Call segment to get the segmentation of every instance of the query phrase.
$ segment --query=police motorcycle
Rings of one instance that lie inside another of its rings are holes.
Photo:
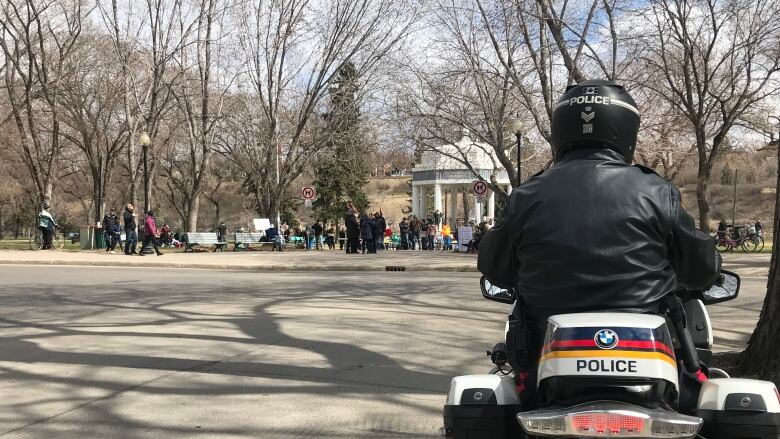
[[[712,356],[713,334],[706,306],[734,299],[739,293],[740,279],[736,274],[724,270],[717,284],[705,292],[677,291],[667,297],[668,308],[666,316],[630,313],[600,312],[556,315],[549,318],[537,370],[539,408],[524,412],[517,394],[522,385],[507,362],[506,343],[498,343],[489,354],[495,366],[489,374],[459,376],[452,379],[444,410],[444,425],[440,435],[453,439],[492,439],[540,437],[591,438],[693,438],[716,439],[780,439],[780,394],[772,382],[732,378],[724,371],[704,366]],[[487,299],[516,305],[517,293],[493,286],[483,277],[481,283],[483,296]],[[512,333],[514,323],[511,314],[506,331]]]

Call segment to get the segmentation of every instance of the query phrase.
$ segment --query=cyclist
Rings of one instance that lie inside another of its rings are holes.
[[[44,201],[42,210],[38,217],[38,227],[43,236],[43,249],[53,249],[52,241],[55,229],[58,226],[54,218],[48,210],[50,207],[49,201]]]
[[[728,228],[728,225],[724,217],[721,217],[720,221],[718,225],[717,234],[719,240],[724,240],[726,237],[727,232]]]

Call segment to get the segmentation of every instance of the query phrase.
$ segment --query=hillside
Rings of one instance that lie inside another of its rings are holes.
[[[381,208],[388,224],[398,224],[403,216],[408,215],[403,212],[411,207],[410,200],[410,196],[406,193],[411,191],[411,177],[381,177],[379,178],[371,178],[368,183],[364,188],[371,203],[371,211],[377,211]]]
[[[775,199],[774,188],[767,184],[760,185],[756,184],[751,185],[742,184],[737,187],[736,208],[736,224],[753,223],[757,218],[761,221],[767,231],[771,229],[774,212],[774,205]],[[721,215],[730,223],[732,218],[733,186],[716,184],[710,186],[711,227],[716,228]],[[698,221],[698,206],[696,198],[696,186],[691,184],[681,188],[684,204],[689,213]]]

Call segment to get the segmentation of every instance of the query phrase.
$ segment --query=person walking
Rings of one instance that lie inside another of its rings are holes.
[[[50,249],[54,249],[52,242],[55,228],[58,227],[54,218],[48,210],[50,208],[50,204],[48,201],[44,201],[41,212],[38,217],[38,227],[42,234],[43,238],[43,245],[42,249],[46,250]]]
[[[133,211],[134,207],[132,203],[128,203],[123,214],[125,236],[124,253],[127,255],[135,255],[136,253],[137,237],[135,215]]]
[[[322,244],[323,226],[318,219],[312,227],[315,243],[315,249],[322,250]]]
[[[118,227],[119,219],[116,213],[116,208],[112,207],[109,212],[104,215],[102,224],[104,232],[107,253],[114,253],[115,248],[119,241],[120,235],[119,237]]]
[[[408,238],[409,232],[409,224],[406,218],[404,217],[399,224],[399,228],[400,244],[402,250],[408,250],[409,246]]]
[[[158,231],[156,225],[153,210],[150,209],[147,214],[144,223],[144,237],[143,244],[139,253],[139,256],[144,256],[145,251],[149,245],[152,245],[158,257],[162,255],[157,240]]]

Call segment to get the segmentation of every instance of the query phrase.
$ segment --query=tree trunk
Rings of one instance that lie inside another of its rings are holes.
[[[200,197],[196,195],[189,200],[187,207],[187,232],[197,232],[197,224],[199,209]]]
[[[710,214],[710,207],[707,200],[709,195],[708,190],[709,176],[705,169],[700,169],[697,178],[697,182],[696,193],[699,212],[699,227],[703,232],[708,233],[710,232],[709,222]]]
[[[780,236],[778,232],[780,225],[780,170],[777,175],[775,208],[773,223],[773,244],[766,295],[759,321],[748,343],[748,347],[742,355],[740,363],[740,372],[757,376],[763,379],[776,380],[780,377],[780,349],[777,349],[777,341],[780,337],[780,265],[778,261],[780,254]],[[780,148],[778,148],[778,158],[780,158]]]

